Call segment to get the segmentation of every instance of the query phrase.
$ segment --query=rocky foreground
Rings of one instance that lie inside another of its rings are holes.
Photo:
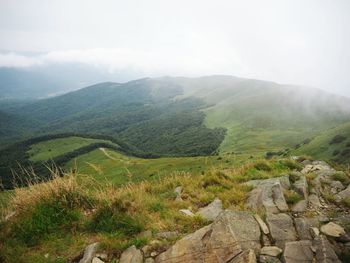
[[[250,193],[246,203],[247,211],[241,211],[223,210],[221,201],[217,199],[197,212],[201,216],[213,222],[191,234],[180,238],[176,232],[168,232],[158,233],[154,237],[150,231],[142,234],[152,239],[151,243],[140,250],[133,246],[124,251],[119,258],[119,263],[173,263],[182,262],[235,263],[252,262],[273,263],[284,262],[288,263],[301,262],[341,262],[338,255],[350,255],[350,216],[349,212],[350,180],[344,173],[335,170],[326,163],[321,161],[304,161],[302,172],[296,172],[276,178],[261,180],[254,180],[246,183],[254,187]],[[82,263],[99,263],[111,260],[109,255],[102,253],[97,253],[99,246],[98,242],[88,246],[82,254],[76,261]],[[178,240],[172,245],[165,247],[160,245],[162,239]],[[175,189],[177,200],[181,203],[181,186]],[[180,211],[189,216],[195,216],[189,209]]]

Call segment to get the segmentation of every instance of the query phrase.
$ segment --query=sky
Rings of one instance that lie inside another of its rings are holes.
[[[43,67],[54,64],[64,65],[70,63],[79,63],[102,69],[110,73],[126,74],[131,71],[133,76],[139,77],[176,76],[197,76],[217,74],[225,74],[321,88],[331,92],[350,96],[350,1],[346,0],[213,0],[110,0],[49,0],[0,0],[0,67],[26,68]]]

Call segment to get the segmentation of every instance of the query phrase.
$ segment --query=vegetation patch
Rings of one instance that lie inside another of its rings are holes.
[[[284,193],[285,198],[287,203],[291,205],[293,205],[297,203],[302,200],[303,200],[303,197],[299,194],[293,191],[285,190]]]
[[[345,136],[341,135],[337,134],[339,135],[334,136],[329,143],[330,144],[337,144],[342,142],[346,140],[347,138]]]

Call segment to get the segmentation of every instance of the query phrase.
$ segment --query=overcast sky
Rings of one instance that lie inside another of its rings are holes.
[[[83,63],[106,69],[111,72],[137,72],[138,77],[169,75],[195,76],[215,74],[225,74],[269,80],[283,83],[298,84],[323,88],[332,92],[350,95],[350,0],[243,0],[239,1],[231,0],[138,0],[94,0],[0,0],[0,66],[20,67],[43,66],[58,63]]]

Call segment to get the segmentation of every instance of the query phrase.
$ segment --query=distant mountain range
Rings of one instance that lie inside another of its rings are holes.
[[[257,80],[239,78],[231,76],[208,76],[197,78],[171,77],[141,79],[124,83],[105,82],[55,97],[24,103],[0,103],[0,141],[4,144],[37,135],[67,132],[92,133],[113,136],[143,151],[161,155],[204,155],[216,152],[228,153],[251,152],[252,154],[292,147],[296,144],[323,131],[344,123],[350,121],[350,98],[330,94],[324,91]]]

